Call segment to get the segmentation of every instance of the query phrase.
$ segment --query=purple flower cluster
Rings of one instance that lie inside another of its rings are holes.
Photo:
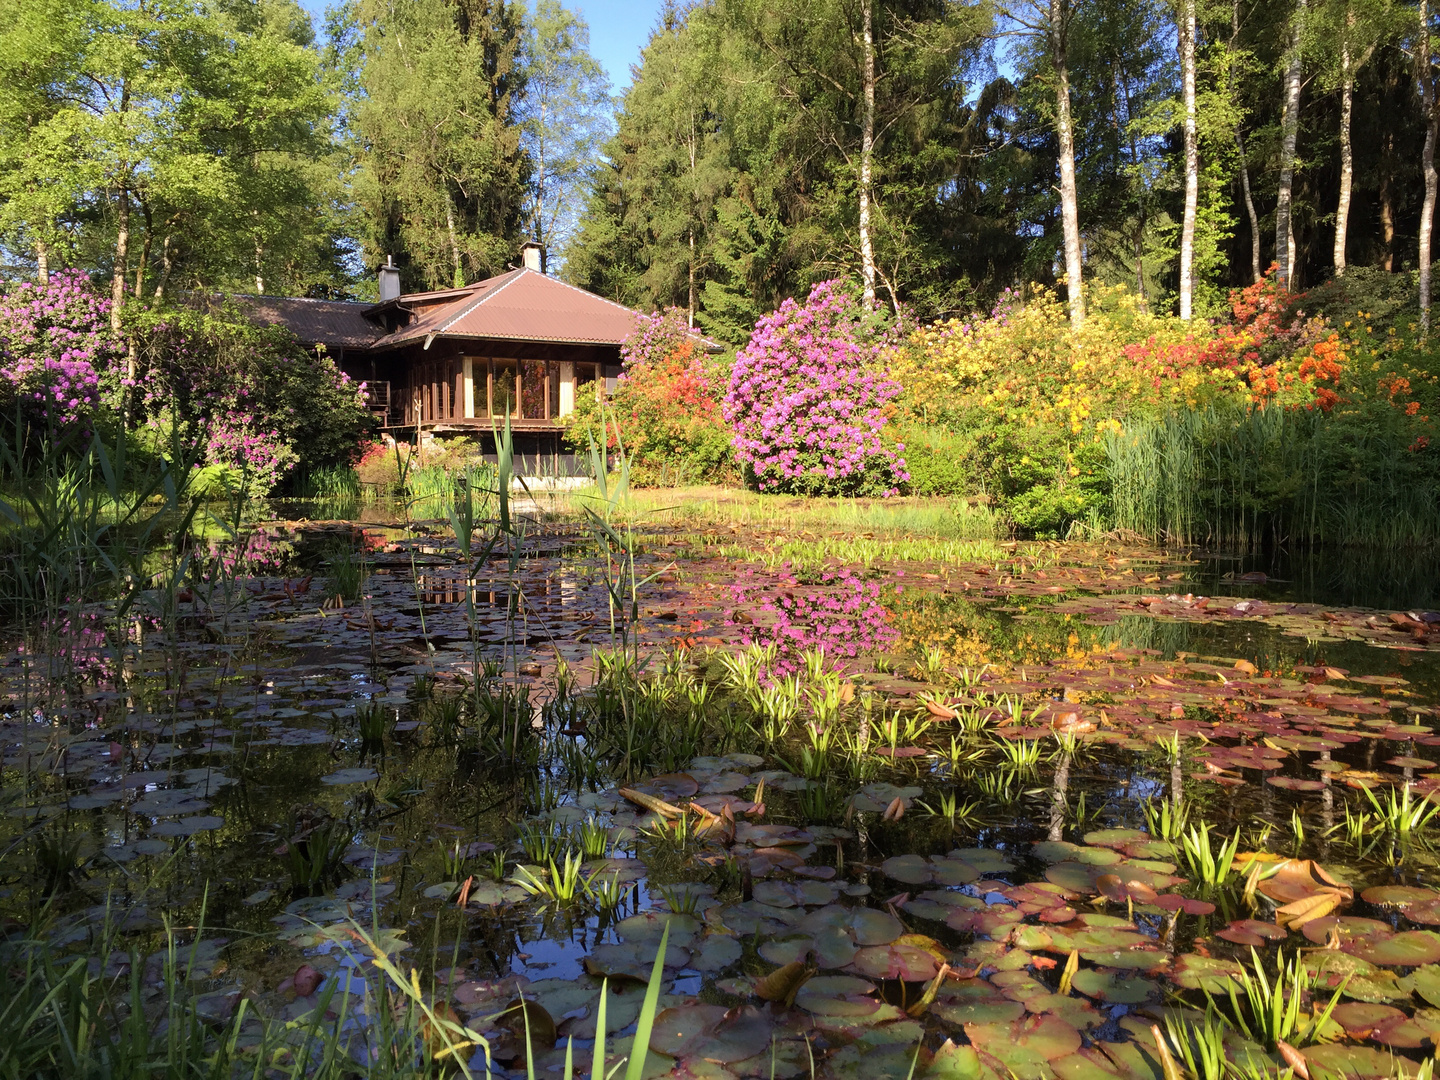
[[[883,407],[900,393],[900,384],[890,378],[880,363],[882,346],[869,326],[864,307],[835,280],[816,285],[803,306],[790,299],[757,323],[747,346],[737,354],[723,410],[735,433],[732,445],[738,462],[749,471],[760,490],[813,494],[895,494],[898,485],[908,479],[903,459],[882,444],[880,433],[887,419]]]
[[[771,674],[784,676],[799,670],[803,652],[820,648],[832,662],[891,647],[901,635],[889,622],[889,612],[881,603],[882,584],[864,581],[851,569],[824,570],[816,584],[801,586],[789,574],[779,582],[768,576],[744,575],[731,587],[735,608],[725,614],[726,624],[735,625],[735,612],[744,611],[748,620],[742,644],[776,645],[776,658]]]
[[[79,420],[98,401],[101,375],[124,355],[123,343],[109,328],[110,301],[97,293],[87,276],[76,269],[53,274],[47,284],[16,281],[0,292],[0,377],[34,413],[63,425]]]

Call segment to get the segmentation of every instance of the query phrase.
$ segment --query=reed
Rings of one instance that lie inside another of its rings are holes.
[[[1229,407],[1174,411],[1157,418],[1132,419],[1124,432],[1108,437],[1106,448],[1114,524],[1157,541],[1185,545],[1206,543],[1250,549],[1278,541],[1396,548],[1428,545],[1440,541],[1440,480],[1410,448],[1410,434],[1381,407],[1341,417],[1305,409]]]

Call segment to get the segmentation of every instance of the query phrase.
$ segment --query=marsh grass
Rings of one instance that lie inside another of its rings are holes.
[[[196,959],[201,927],[189,945],[167,928],[161,951],[162,962],[155,982],[142,953],[132,953],[111,972],[49,944],[42,924],[22,938],[12,937],[3,945],[3,998],[0,1002],[0,1076],[29,1080],[215,1080],[249,1077],[271,1080],[345,1080],[361,1074],[374,1080],[417,1080],[445,1075],[472,1078],[470,1059],[489,1050],[483,1036],[458,1022],[450,1010],[432,1003],[415,972],[403,973],[364,927],[350,925],[350,934],[370,968],[361,993],[330,983],[320,991],[317,1008],[296,1020],[284,1021],[259,1015],[236,987],[218,989]],[[96,953],[101,957],[120,957],[115,917],[97,927]]]

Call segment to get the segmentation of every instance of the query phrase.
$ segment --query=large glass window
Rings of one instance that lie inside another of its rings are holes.
[[[490,416],[502,419],[505,415],[516,416],[515,408],[517,400],[515,391],[518,366],[514,360],[496,360],[492,361],[492,383]]]
[[[521,381],[522,415],[524,419],[541,420],[546,419],[547,391],[547,364],[542,361],[521,361]]]

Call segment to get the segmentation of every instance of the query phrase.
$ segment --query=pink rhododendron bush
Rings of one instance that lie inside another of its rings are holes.
[[[122,340],[109,329],[110,300],[101,297],[83,272],[64,270],[51,276],[48,283],[12,282],[0,289],[0,393],[8,419],[13,420],[17,400],[26,419],[62,427],[81,420],[105,397],[112,406],[118,397],[120,369],[125,351]]]
[[[900,384],[889,377],[884,364],[890,341],[878,316],[870,312],[837,280],[816,285],[803,305],[790,300],[758,322],[747,346],[736,355],[723,413],[734,429],[733,453],[749,479],[760,491],[809,495],[891,495],[908,479],[901,446],[889,447],[882,438],[887,404],[900,395]]]

